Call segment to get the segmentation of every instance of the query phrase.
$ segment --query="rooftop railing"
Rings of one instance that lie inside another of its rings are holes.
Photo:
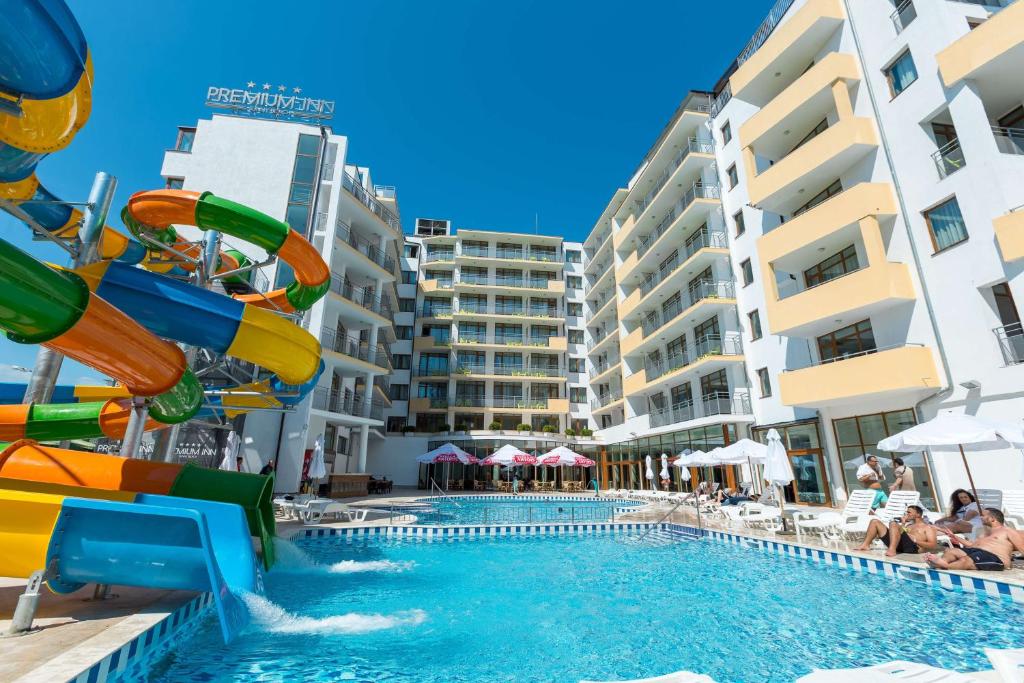
[[[379,202],[377,198],[360,185],[356,179],[346,171],[342,175],[342,186],[345,189],[379,218],[394,230],[401,232],[401,226],[400,221],[396,215],[389,209]]]
[[[644,337],[648,336],[664,325],[678,317],[682,312],[702,301],[709,299],[734,298],[734,283],[730,281],[717,281],[703,280],[698,283],[689,287],[687,291],[683,292],[678,300],[667,306],[663,306],[660,310],[654,310],[646,313],[642,323]]]

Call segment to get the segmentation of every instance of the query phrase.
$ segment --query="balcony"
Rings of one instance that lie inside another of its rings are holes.
[[[522,248],[497,248],[468,246],[463,245],[458,255],[459,258],[468,260],[477,259],[494,259],[502,261],[519,261],[554,265],[560,267],[564,265],[562,256],[558,250],[553,250]]]
[[[450,336],[437,336],[429,334],[415,337],[413,345],[414,351],[446,351],[450,349],[452,342]]]
[[[447,398],[431,397],[414,397],[409,400],[409,413],[415,413],[433,411],[446,411],[449,406],[449,402]]]
[[[614,372],[621,369],[621,359],[614,359],[616,360],[604,363],[596,363],[594,369],[595,373],[589,379],[589,384],[593,385],[607,381]]]
[[[462,274],[455,281],[456,288],[474,288],[481,287],[505,289],[526,289],[554,293],[564,293],[565,289],[564,280],[526,277],[492,277],[468,275]]]
[[[659,265],[658,270],[645,275],[640,284],[623,302],[621,319],[629,319],[639,304],[651,294],[658,292],[664,293],[672,289],[677,289],[685,284],[685,280],[691,277],[693,272],[700,272],[717,256],[728,256],[727,239],[724,232],[711,232],[703,229],[699,234],[691,235],[675,257]]]
[[[562,336],[549,336],[551,337],[516,335],[491,335],[468,332],[459,332],[455,344],[461,346],[492,346],[515,347],[542,348],[554,351],[563,351],[567,350],[566,337]]]
[[[340,354],[372,365],[388,373],[392,371],[389,352],[386,345],[378,344],[376,349],[371,349],[367,341],[362,341],[357,337],[339,335],[336,330],[322,327],[320,335],[321,347],[325,350]]]
[[[388,300],[376,295],[372,288],[357,286],[347,279],[342,280],[339,276],[331,276],[330,291],[339,296],[364,309],[384,318],[391,324],[392,312]]]
[[[668,307],[663,307],[650,311],[645,315],[641,324],[642,332],[644,338],[648,337],[678,318],[685,312],[705,301],[711,301],[724,300],[733,301],[735,296],[734,285],[733,281],[702,281],[682,293],[678,302]]]
[[[644,367],[624,379],[624,393],[628,396],[652,390],[663,390],[671,384],[677,383],[682,375],[692,372],[707,373],[743,360],[743,350],[740,336],[734,333],[725,335],[707,335],[681,351],[658,359],[645,358]]]
[[[603,348],[619,335],[619,333],[617,324],[613,329],[599,336],[595,336],[587,341],[586,345],[589,355]]]
[[[418,281],[419,288],[424,294],[443,293],[449,293],[453,291],[454,287],[454,279],[422,279]]]
[[[478,395],[463,395],[459,396],[456,396],[452,403],[452,407],[459,408],[484,408],[488,406],[488,401],[484,396]]]
[[[779,376],[781,401],[783,405],[813,408],[837,407],[856,403],[868,405],[873,401],[897,398],[910,405],[941,387],[942,383],[931,349],[921,345],[907,345],[886,348],[843,357],[796,370],[787,370]]]
[[[504,396],[495,396],[491,401],[490,407],[497,410],[546,411],[564,413],[569,411],[569,399],[542,397]]]
[[[475,303],[460,303],[454,311],[454,315],[461,318],[484,317],[494,316],[533,319],[546,321],[561,320],[557,308],[541,306],[505,305],[482,305]]]
[[[796,12],[783,24],[776,26],[764,43],[744,60],[730,78],[732,96],[758,106],[764,106],[790,84],[796,80],[821,51],[827,42],[844,21],[845,17],[840,0],[808,0],[805,5]]]
[[[390,228],[400,234],[402,230],[400,221],[395,214],[376,199],[373,195],[360,185],[355,178],[346,171],[342,173],[342,184],[343,188]]]
[[[740,130],[740,143],[742,147],[752,146],[762,155],[775,158],[780,156],[793,146],[803,131],[811,130],[832,111],[849,106],[849,88],[861,80],[860,73],[855,55],[833,52],[823,58],[743,124]],[[838,87],[845,88],[847,92],[836,91]]]
[[[694,137],[690,137],[680,150],[669,162],[661,174],[656,178],[652,180],[652,186],[643,198],[635,201],[633,211],[634,215],[639,216],[649,207],[679,167],[693,154],[713,156],[715,147],[711,141],[701,141]]]
[[[448,319],[452,318],[454,309],[452,305],[442,305],[435,304],[431,305],[425,305],[420,308],[419,316],[423,318],[444,319]]]
[[[1024,155],[1024,128],[1010,128],[993,126],[992,131],[999,151],[1004,154],[1019,155]]]
[[[611,391],[604,394],[600,394],[596,398],[591,400],[591,408],[592,412],[596,412],[611,408],[623,400],[623,395],[621,391]]]
[[[383,419],[384,403],[372,399],[367,407],[364,395],[350,390],[331,390],[326,387],[317,387],[313,393],[312,405],[313,409],[335,414],[378,421]]]
[[[996,328],[992,331],[995,335],[1006,365],[1011,365],[1024,363],[1024,330],[1019,322]]]
[[[429,249],[424,257],[424,263],[449,263],[454,262],[455,258],[454,250],[441,250],[431,251]]]
[[[711,392],[699,400],[684,401],[662,410],[651,410],[650,415],[650,426],[654,428],[704,418],[719,416],[748,416],[752,413],[749,395],[743,393]]]
[[[412,376],[420,378],[441,378],[450,376],[450,371],[446,362],[444,365],[437,366],[430,364],[422,364],[412,369]]]
[[[344,243],[363,256],[372,263],[385,271],[389,280],[395,280],[395,263],[392,258],[370,241],[352,232],[350,228],[343,223],[339,222],[335,230],[336,239]]]
[[[966,166],[966,160],[960,144],[959,139],[953,139],[932,154],[932,158],[937,170],[940,180],[945,178]]]
[[[848,117],[835,124],[757,175],[750,175],[754,165],[750,148],[745,150],[750,203],[762,209],[781,214],[790,214],[822,191],[837,178],[879,145],[872,120],[864,117]]]
[[[1004,261],[1008,263],[1024,257],[1024,206],[993,219],[994,232]]]
[[[967,30],[963,36],[937,54],[937,62],[944,84],[951,87],[968,78],[978,83],[983,93],[1020,84],[1020,63],[1024,56],[1024,33],[1021,29],[1024,24],[1024,3],[1014,2],[991,17],[973,30]]]

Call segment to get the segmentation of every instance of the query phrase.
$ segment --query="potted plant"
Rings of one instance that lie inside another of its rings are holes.
[[[442,423],[438,431],[441,432],[449,432],[451,431],[451,427],[452,426],[447,423]]]
[[[493,421],[489,423],[489,429],[493,431],[500,431],[501,429],[501,423],[498,421]]]
[[[547,433],[555,433],[556,429],[555,426],[549,424],[545,424],[542,428],[542,432]]]
[[[517,431],[524,432],[528,432],[532,430],[531,425],[525,423],[521,423],[516,426]]]
[[[574,437],[576,436],[576,432],[573,428],[568,428],[564,430],[565,436],[570,437]]]
[[[588,438],[592,436],[593,432],[590,428],[582,428],[580,431],[580,436]]]
[[[464,433],[467,429],[467,425],[464,423],[456,423],[454,428],[456,433]]]

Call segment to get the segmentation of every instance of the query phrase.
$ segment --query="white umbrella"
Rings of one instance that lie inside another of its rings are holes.
[[[927,448],[938,450],[957,448],[961,456],[974,497],[978,502],[978,495],[965,452],[964,445],[970,450],[995,450],[1010,447],[1024,448],[1024,429],[1017,425],[995,421],[964,414],[940,413],[936,417],[880,441],[877,446],[880,450],[904,452],[911,452]]]
[[[690,457],[694,452],[689,449],[684,449],[677,457],[672,464],[680,470],[679,476],[682,481],[690,481],[691,477],[688,467],[690,467],[689,461]]]
[[[596,465],[595,461],[577,453],[564,446],[559,446],[538,457],[538,464],[550,466],[571,466],[590,467]]]
[[[538,458],[515,447],[510,444],[506,444],[497,450],[481,462],[485,465],[501,465],[505,466],[532,465],[537,464]]]
[[[327,473],[324,458],[324,437],[321,433],[315,441],[312,456],[307,475],[310,480],[317,481],[325,477]]]
[[[222,450],[224,456],[218,469],[226,471],[237,471],[235,462],[240,448],[241,443],[240,439],[235,431],[231,431],[228,435],[225,446]]]
[[[654,478],[654,474],[652,466],[652,459],[651,455],[647,455],[645,459],[646,470],[645,475],[646,479],[649,481],[652,489],[654,488],[653,483]]]
[[[723,448],[715,449],[714,454],[723,464],[732,465],[740,465],[747,464],[750,471],[751,481],[756,480],[756,475],[753,463],[763,464],[766,459],[768,450],[766,446],[762,444],[747,438],[743,438]]]
[[[661,469],[659,475],[660,479],[666,480],[670,478],[670,475],[668,467],[668,456],[666,453],[662,453],[661,458]]]
[[[416,460],[419,463],[429,464],[450,463],[458,462],[464,464],[476,464],[478,459],[459,447],[451,443],[447,443],[443,445],[417,457]]]
[[[780,512],[784,514],[784,499],[781,488],[788,485],[794,480],[794,474],[789,457],[778,433],[775,429],[770,429],[767,434],[767,454],[763,477],[770,485],[777,487],[777,494]],[[783,516],[783,523],[785,529],[785,520]]]

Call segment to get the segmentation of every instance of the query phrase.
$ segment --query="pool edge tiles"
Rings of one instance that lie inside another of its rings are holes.
[[[19,683],[65,681],[69,683],[105,683],[117,681],[141,664],[153,661],[154,655],[172,644],[185,628],[204,618],[213,604],[212,593],[202,593],[186,601],[148,625],[140,624],[131,637],[121,641],[115,634],[119,628],[131,628],[126,619],[91,638],[57,655],[48,662],[15,680]],[[73,672],[68,675],[60,670]],[[97,651],[102,652],[97,660]],[[131,616],[138,617],[140,613]]]
[[[304,528],[289,538],[321,538],[339,536],[352,540],[358,537],[381,536],[446,540],[457,538],[485,538],[516,535],[541,536],[564,535],[577,535],[597,533],[646,530],[656,524],[652,522],[590,522],[583,523],[480,525],[427,525],[371,526],[337,528],[333,527],[320,527]]]

